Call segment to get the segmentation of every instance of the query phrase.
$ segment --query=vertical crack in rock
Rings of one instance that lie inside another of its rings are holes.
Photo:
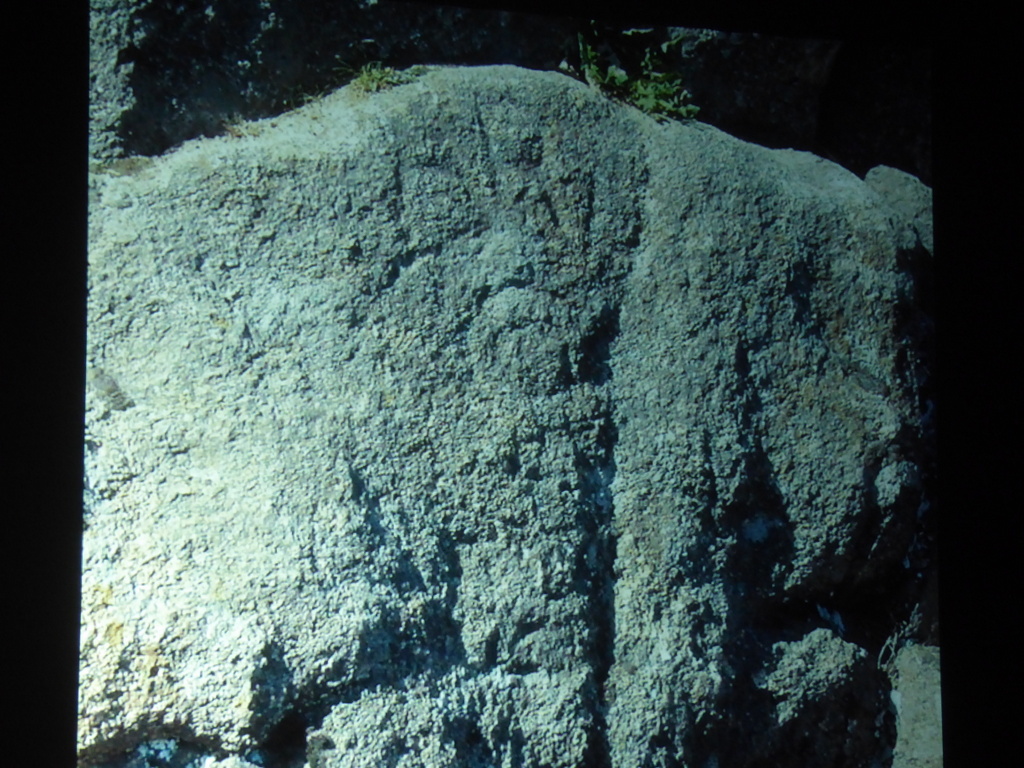
[[[796,322],[806,336],[821,337],[821,328],[815,321],[814,313],[811,303],[811,292],[815,281],[814,266],[807,260],[799,260],[789,267],[785,292],[794,304],[794,314]]]
[[[614,448],[618,433],[610,416],[606,416],[600,427],[596,457],[577,450],[576,462],[580,491],[580,520],[584,536],[584,547],[580,555],[580,567],[587,591],[591,624],[589,641],[593,667],[592,672],[594,713],[585,758],[585,765],[602,768],[611,764],[605,717],[605,687],[614,657],[615,626],[614,605],[614,569],[616,545],[612,530],[613,502],[611,487],[615,473]]]
[[[771,731],[774,714],[773,697],[756,683],[771,666],[772,645],[781,633],[765,625],[775,608],[772,598],[779,591],[792,565],[794,542],[793,525],[778,486],[775,470],[762,444],[758,427],[763,406],[750,357],[765,345],[762,340],[742,341],[736,346],[734,361],[739,444],[744,450],[741,480],[729,500],[719,498],[713,474],[705,478],[705,499],[711,503],[704,516],[705,529],[720,541],[728,541],[725,566],[720,570],[727,609],[724,635],[717,641],[732,670],[717,697],[720,712],[731,713],[726,717],[712,717],[699,724],[692,723],[684,751],[694,756],[694,765],[721,764],[746,765],[743,749]],[[706,556],[708,542],[697,539],[691,550],[693,555]],[[710,455],[708,433],[702,439],[705,462]],[[722,515],[715,521],[710,509],[721,505]],[[705,569],[703,578],[715,577]],[[695,652],[705,652],[698,642]]]
[[[740,342],[736,347],[734,364],[737,375],[736,400],[740,407],[741,444],[748,450],[752,450],[752,444],[751,437],[757,435],[756,420],[763,408],[757,385],[752,379],[751,371],[750,354],[758,352],[766,346],[765,340],[758,339],[752,342]]]
[[[727,718],[714,718],[692,729],[686,750],[695,756],[695,765],[705,765],[719,759],[723,765],[746,765],[743,749],[772,731],[774,705],[771,695],[760,688],[756,682],[770,666],[773,643],[781,634],[766,626],[764,621],[774,613],[771,597],[785,580],[792,560],[794,533],[776,482],[774,468],[754,433],[744,461],[743,479],[724,509],[718,527],[720,534],[731,541],[723,570],[725,595],[728,606],[725,632],[719,644],[733,671],[718,697],[720,711],[731,713]],[[750,420],[752,413],[741,413],[741,420]]]
[[[597,768],[611,767],[606,717],[607,704],[605,688],[615,655],[614,567],[616,556],[616,545],[613,529],[614,504],[611,487],[615,476],[614,450],[618,435],[609,406],[601,417],[593,447],[589,452],[577,448],[575,460],[580,494],[579,522],[585,538],[579,566],[587,591],[591,624],[589,642],[592,661],[593,713],[583,764]],[[612,379],[611,348],[619,329],[619,307],[606,306],[595,319],[580,345],[577,369],[578,380],[602,386]]]
[[[602,385],[611,379],[610,349],[619,329],[619,307],[606,305],[592,324],[587,335],[583,339],[580,345],[579,356],[577,365],[578,379],[583,382],[588,382],[598,386]]]

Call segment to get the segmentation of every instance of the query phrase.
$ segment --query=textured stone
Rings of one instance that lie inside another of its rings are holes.
[[[887,678],[868,662],[920,597],[924,582],[902,563],[926,537],[919,357],[921,326],[904,323],[919,275],[902,256],[911,226],[904,211],[848,171],[806,153],[757,148],[703,124],[660,123],[559,73],[486,67],[433,69],[409,84],[364,98],[344,89],[286,115],[237,126],[236,135],[193,141],[145,165],[99,169],[91,178],[88,363],[98,383],[88,393],[80,739],[82,763],[122,766],[129,750],[161,738],[216,757],[301,766],[309,726],[335,744],[318,752],[319,767],[396,766],[874,765],[896,742]]]
[[[897,713],[898,728],[899,734],[893,757],[893,768],[941,768],[943,763],[940,666],[938,647],[911,645],[900,650],[895,661],[897,679],[892,692],[892,701]]]
[[[908,223],[911,230],[900,245],[910,250],[917,242],[930,254],[934,254],[934,230],[932,216],[932,190],[914,176],[886,166],[878,166],[869,171],[865,177],[865,182],[883,196],[891,206],[899,212],[901,220]]]

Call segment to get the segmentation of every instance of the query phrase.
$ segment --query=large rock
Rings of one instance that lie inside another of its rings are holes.
[[[930,260],[898,183],[882,173],[883,194],[834,164],[805,153],[762,149],[699,123],[659,123],[559,73],[485,67],[434,69],[410,84],[363,99],[346,89],[280,117],[237,126],[232,136],[192,141],[162,158],[108,163],[91,180],[86,498],[79,748],[83,764],[146,765],[147,755],[214,756],[219,766],[277,765],[352,766],[871,766],[888,759],[897,740],[888,679],[875,660],[887,639],[920,600],[931,551],[924,389],[929,359],[917,281]]]

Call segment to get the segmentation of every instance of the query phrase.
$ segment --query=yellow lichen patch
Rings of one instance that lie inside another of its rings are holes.
[[[99,607],[110,607],[113,603],[113,599],[114,591],[112,586],[105,584],[93,584],[90,590],[93,605]]]
[[[123,645],[124,625],[122,622],[110,622],[104,630],[104,638],[107,643],[114,648],[118,649]]]
[[[169,667],[168,661],[161,652],[159,646],[153,642],[143,646],[142,652],[139,657],[140,679],[144,681],[145,688],[143,694],[147,699],[153,694],[156,687],[164,680],[166,671]]]
[[[130,157],[117,158],[104,163],[95,163],[91,165],[91,170],[96,173],[100,173],[115,176],[133,176],[154,164],[154,159],[146,156],[132,156]]]

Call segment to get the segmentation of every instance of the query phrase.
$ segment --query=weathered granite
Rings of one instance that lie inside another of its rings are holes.
[[[921,395],[926,325],[911,322],[923,260],[905,209],[844,169],[807,153],[765,150],[698,123],[659,123],[559,73],[484,67],[434,69],[410,84],[362,99],[346,89],[280,117],[238,125],[234,135],[188,142],[163,158],[103,166],[91,178],[87,431],[80,742],[82,764],[124,766],[137,745],[163,739],[229,764],[303,765],[309,726],[335,744],[318,752],[319,766],[871,766],[890,758],[897,736],[890,681],[875,661],[882,646],[920,600],[929,559],[928,469]]]
[[[932,646],[910,645],[899,651],[895,661],[896,678],[892,695],[893,706],[896,710],[899,734],[893,757],[893,768],[941,768],[943,762],[941,680],[938,648]]]
[[[929,254],[934,254],[934,229],[932,217],[932,190],[914,176],[889,167],[877,166],[865,175],[865,182],[888,201],[899,214],[898,221],[905,222],[906,231],[900,247],[909,250],[919,245]]]

